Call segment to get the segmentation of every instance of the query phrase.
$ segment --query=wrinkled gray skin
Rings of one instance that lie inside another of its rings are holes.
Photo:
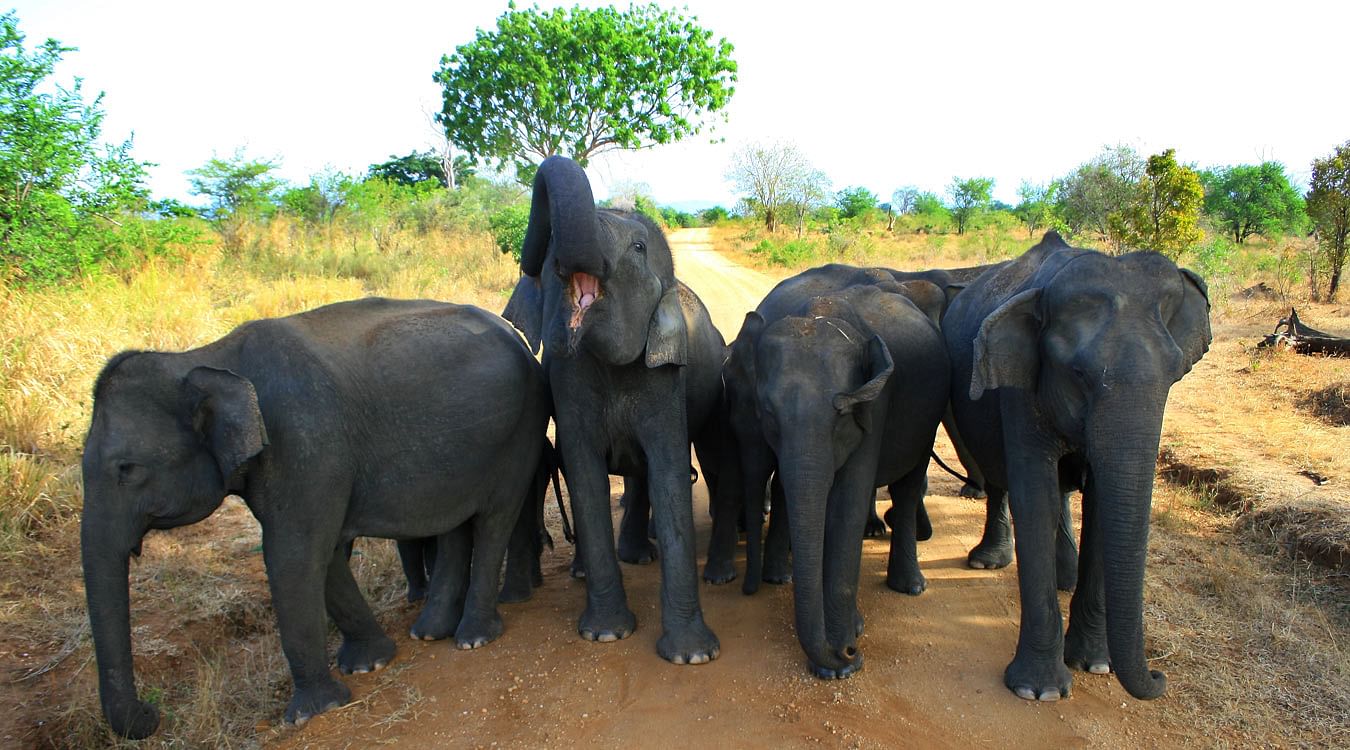
[[[722,509],[714,508],[714,532],[709,551],[709,568],[718,560],[725,560],[728,568],[735,551],[735,536],[716,534],[719,513],[732,516],[741,512],[741,497],[755,497],[753,524],[762,523],[761,508],[768,484],[772,490],[771,504],[777,504],[782,491],[776,480],[770,483],[776,463],[761,434],[754,389],[754,342],[762,326],[743,326],[732,346],[723,370],[725,408],[735,442],[745,490],[727,500],[735,505]],[[911,272],[830,264],[804,271],[777,284],[757,307],[755,317],[770,323],[797,312],[814,297],[858,286],[876,286],[905,295],[935,323],[939,322],[949,300],[958,287],[993,266]],[[767,539],[747,538],[747,576],[743,583],[744,593],[755,593],[761,580],[778,584],[790,580],[785,525],[770,513]],[[968,476],[979,483],[978,470],[963,448],[949,419],[943,420],[959,451]],[[932,531],[925,509],[920,501],[914,526],[918,541],[930,538]],[[869,511],[866,532],[867,537],[884,535],[885,526],[872,507]],[[887,519],[895,524],[904,523],[888,510]]]
[[[1157,698],[1165,691],[1165,676],[1149,669],[1144,656],[1142,597],[1152,489],[1163,414],[1169,390],[1207,350],[1210,341],[1209,306],[1203,280],[1156,253],[1131,253],[1117,258],[1069,247],[1053,232],[1017,260],[974,281],[955,298],[944,319],[944,333],[953,364],[952,400],[957,425],[985,476],[991,496],[1007,491],[1017,532],[1015,542],[1021,602],[1021,626],[1015,657],[1005,670],[1005,684],[1023,699],[1055,700],[1068,695],[1072,680],[1068,666],[1095,672],[1115,671],[1122,685],[1137,699]],[[1062,629],[1056,586],[1055,528],[1061,524],[1063,478],[1081,476],[1084,490],[1082,545],[1067,637]]]
[[[157,710],[135,696],[128,602],[128,561],[148,529],[166,529],[196,522],[213,513],[229,492],[241,496],[261,524],[265,562],[283,648],[295,685],[284,718],[296,723],[348,701],[351,691],[331,674],[326,647],[328,616],[344,635],[336,662],[343,673],[377,670],[393,657],[396,645],[381,631],[353,578],[343,552],[356,535],[402,539],[439,533],[435,570],[424,610],[412,629],[414,638],[454,637],[463,648],[481,646],[499,635],[503,625],[496,609],[499,567],[539,459],[550,408],[541,368],[511,328],[494,315],[472,307],[429,302],[370,299],[331,305],[298,315],[248,323],[213,344],[182,353],[126,352],[111,359],[96,383],[92,419],[84,450],[83,567],[104,712],[114,731],[128,738],[147,737],[158,725]]]
[[[690,437],[704,466],[700,431],[717,405],[724,344],[698,297],[675,278],[670,250],[660,230],[644,216],[629,212],[596,209],[585,171],[568,158],[552,156],[541,164],[535,179],[530,221],[522,251],[522,278],[504,312],[533,345],[543,341],[543,362],[554,402],[557,443],[573,506],[580,556],[586,573],[587,603],[577,629],[586,640],[612,641],[632,634],[637,620],[628,606],[613,540],[608,474],[619,474],[646,487],[629,487],[633,494],[649,498],[662,566],[662,633],[656,646],[660,656],[678,664],[705,663],[719,655],[719,641],[705,623],[699,601],[690,487]]]
[[[875,286],[858,286],[811,300],[802,311],[766,325],[751,316],[747,326],[763,325],[755,344],[756,397],[764,438],[776,456],[792,547],[795,618],[798,637],[816,675],[825,678],[845,678],[861,668],[863,661],[855,640],[863,625],[856,604],[864,529],[876,486],[890,486],[899,525],[894,530],[886,583],[894,589],[917,594],[925,586],[915,552],[915,514],[925,491],[928,460],[935,434],[947,406],[950,375],[945,348],[938,326],[904,295]],[[755,539],[761,530],[753,512],[747,522],[747,536]]]

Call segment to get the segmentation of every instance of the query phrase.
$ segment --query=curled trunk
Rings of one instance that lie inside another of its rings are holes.
[[[567,272],[582,271],[604,279],[607,269],[596,267],[586,261],[596,255],[598,231],[593,195],[584,170],[573,160],[555,156],[547,159],[540,165],[534,180],[530,218],[522,248],[521,267],[524,274],[534,277],[540,276],[550,245]]]

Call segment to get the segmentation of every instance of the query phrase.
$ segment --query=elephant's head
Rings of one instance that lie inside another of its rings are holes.
[[[596,208],[587,176],[575,161],[557,156],[544,160],[535,176],[531,213],[521,257],[522,278],[503,315],[523,331],[534,348],[543,339],[550,356],[573,356],[582,349],[609,365],[625,365],[645,356],[647,366],[686,363],[687,335],[670,250],[660,229],[648,218],[637,213]]]
[[[978,400],[987,389],[1015,386],[1030,394],[1043,423],[1037,429],[1087,458],[1089,493],[1096,499],[1106,576],[1108,630],[1112,665],[1126,688],[1137,697],[1157,697],[1166,685],[1160,673],[1149,674],[1143,656],[1142,587],[1152,489],[1163,414],[1170,387],[1192,368],[1208,348],[1211,338],[1206,286],[1197,275],[1150,251],[1115,257],[1069,248],[1053,233],[1031,253],[1042,253],[1043,261],[1028,286],[986,317],[975,340],[970,397]]]
[[[801,317],[786,317],[766,326],[755,344],[756,397],[764,436],[778,456],[778,472],[785,495],[793,555],[795,621],[799,641],[818,674],[846,675],[860,664],[853,621],[856,600],[839,591],[824,591],[822,582],[827,566],[824,555],[828,502],[837,473],[861,446],[866,434],[881,427],[876,403],[895,368],[890,353],[879,336],[866,334],[853,316],[811,314]],[[831,515],[843,509],[829,509]]]
[[[92,420],[82,460],[84,503],[81,522],[82,555],[88,608],[98,664],[101,701],[106,718],[118,735],[140,739],[154,732],[158,724],[157,709],[138,700],[135,692],[130,636],[128,582],[129,555],[140,553],[141,539],[149,528],[166,529],[196,522],[211,514],[225,498],[232,478],[266,445],[266,435],[252,383],[230,371],[206,367],[181,367],[177,355],[129,352],[111,359],[96,382]]]

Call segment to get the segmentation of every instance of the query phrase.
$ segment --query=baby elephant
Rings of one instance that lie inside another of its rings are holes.
[[[283,648],[295,683],[285,720],[298,723],[348,701],[351,691],[331,674],[325,647],[327,614],[344,635],[336,663],[345,674],[380,668],[394,656],[395,644],[380,629],[352,576],[343,552],[356,535],[401,539],[439,535],[426,605],[412,632],[416,638],[454,637],[461,647],[475,647],[497,638],[503,627],[496,605],[500,565],[541,456],[550,406],[540,367],[514,331],[496,316],[473,307],[425,301],[371,299],[334,304],[297,315],[245,324],[217,342],[184,353],[126,352],[111,358],[98,379],[84,455],[83,565],[104,715],[117,734],[145,738],[158,727],[157,710],[137,698],[132,672],[127,566],[147,530],[177,527],[207,518],[231,492],[242,497],[261,524],[265,562]]]

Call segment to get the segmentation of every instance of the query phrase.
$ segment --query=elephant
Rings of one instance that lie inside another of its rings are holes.
[[[812,299],[802,310],[768,324],[751,312],[746,327],[761,328],[755,343],[755,391],[764,439],[776,456],[792,548],[795,620],[798,638],[817,677],[842,679],[862,668],[863,660],[855,642],[863,626],[856,600],[864,529],[875,486],[890,486],[898,525],[893,532],[887,586],[916,594],[925,586],[915,551],[917,509],[925,491],[928,461],[936,431],[947,408],[951,374],[940,328],[904,295],[867,284]],[[757,514],[752,508],[747,519],[747,537],[754,541],[760,531]]]
[[[350,700],[350,690],[329,672],[325,610],[344,636],[336,661],[342,673],[372,671],[391,661],[396,645],[379,627],[353,578],[344,553],[355,536],[407,539],[436,534],[437,558],[426,605],[411,630],[414,638],[454,637],[461,648],[478,647],[496,638],[504,628],[496,606],[500,564],[541,457],[550,406],[542,369],[515,332],[501,318],[473,306],[371,298],[326,306],[287,317],[247,322],[216,342],[185,352],[129,351],[110,358],[97,379],[82,463],[85,496],[81,527],[83,568],[104,715],[118,735],[141,739],[158,727],[157,708],[138,700],[135,692],[129,622],[128,563],[147,531],[196,523],[213,513],[229,493],[241,496],[261,526],[263,554],[282,645],[295,685],[283,717],[296,724]]]
[[[813,297],[859,286],[878,286],[907,296],[933,323],[939,323],[951,295],[963,284],[993,266],[909,272],[882,268],[863,268],[840,264],[829,264],[806,270],[777,284],[756,308],[754,317],[763,322],[743,327],[731,347],[723,372],[726,409],[739,460],[745,490],[734,499],[739,503],[742,498],[761,498],[774,470],[774,459],[761,434],[755,393],[754,342],[763,325],[796,312]],[[777,584],[788,580],[786,527],[776,522],[771,512],[767,540],[752,536],[747,539],[747,575],[742,588],[744,593],[753,594],[762,580]],[[735,535],[718,536],[716,517],[708,559],[730,559],[734,552]],[[943,420],[973,481],[979,481],[978,469],[965,453],[949,419]],[[930,538],[932,531],[922,500],[916,512],[915,532],[919,541]],[[884,533],[886,526],[875,514],[874,505],[869,510],[865,535],[872,537]],[[756,528],[762,522],[761,501],[753,502]],[[902,523],[893,513],[888,513],[888,520]],[[772,486],[775,499],[780,489],[775,482]]]
[[[1134,252],[1115,257],[1067,245],[1059,234],[1052,232],[1014,261],[979,277],[953,298],[942,327],[952,362],[952,403],[957,426],[984,475],[991,499],[1006,492],[1015,526],[1021,617],[1016,653],[1004,673],[1005,686],[1024,699],[1055,700],[1069,695],[1072,679],[1068,666],[1100,674],[1111,670],[1134,698],[1152,699],[1166,692],[1165,675],[1149,669],[1144,656],[1142,598],[1152,491],[1162,420],[1169,390],[1207,351],[1211,338],[1207,290],[1203,279],[1155,252]],[[1063,522],[1062,492],[1067,481],[1083,487],[1083,521],[1076,590],[1071,601],[1068,634],[1063,631],[1056,591],[1055,529]]]
[[[612,641],[630,636],[637,624],[626,598],[613,539],[608,474],[623,475],[632,496],[649,500],[660,553],[662,634],[657,643],[658,655],[676,664],[702,664],[717,658],[721,644],[704,619],[699,599],[690,484],[690,438],[706,470],[704,445],[720,395],[720,368],[726,346],[696,294],[676,279],[670,249],[659,227],[639,213],[597,208],[584,170],[573,160],[555,155],[541,162],[534,180],[530,216],[520,258],[522,275],[503,313],[542,354],[545,376],[553,398],[556,439],[576,525],[578,550],[586,576],[586,605],[578,621],[579,635],[589,641]],[[645,522],[638,531],[645,543]]]

